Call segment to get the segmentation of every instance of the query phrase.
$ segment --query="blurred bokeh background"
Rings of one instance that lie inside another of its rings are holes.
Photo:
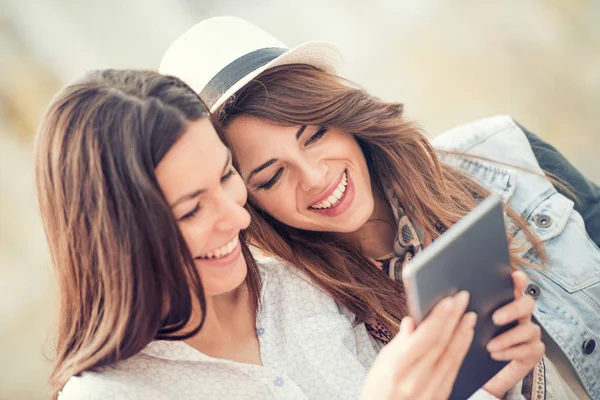
[[[0,399],[46,399],[46,383],[52,350],[52,327],[56,298],[45,242],[37,210],[32,169],[32,142],[42,111],[59,88],[88,70],[107,67],[156,69],[163,52],[176,37],[201,19],[221,15],[235,15],[248,19],[292,46],[311,40],[327,40],[339,46],[346,60],[342,74],[384,99],[405,102],[407,117],[418,121],[431,136],[460,123],[495,114],[509,114],[561,150],[590,178],[600,182],[600,169],[596,160],[600,157],[600,1],[587,0],[328,0],[279,1],[269,0],[0,0]]]

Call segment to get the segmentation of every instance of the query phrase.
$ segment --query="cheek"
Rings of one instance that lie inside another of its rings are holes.
[[[260,194],[252,196],[252,200],[255,205],[266,212],[274,218],[288,225],[294,225],[294,222],[298,214],[297,201],[295,196],[289,195],[295,191],[290,188],[281,188],[275,191],[267,193],[261,192]]]
[[[344,146],[340,146],[341,151],[346,153],[346,158],[350,155],[349,161],[357,170],[360,176],[354,176],[354,182],[357,186],[358,193],[359,195],[371,192],[370,171],[369,171],[365,155],[358,142],[352,137],[346,137]]]
[[[348,137],[346,140],[345,146],[339,146],[343,147],[343,151],[351,155],[352,159],[351,161],[361,168],[366,170],[365,172],[368,174],[366,159],[362,149],[356,139],[352,137]]]
[[[195,256],[203,250],[202,248],[203,244],[207,242],[208,237],[208,233],[206,229],[206,224],[202,224],[202,216],[198,215],[195,221],[188,223],[179,226],[181,233],[185,241],[187,246],[192,254],[192,256]]]

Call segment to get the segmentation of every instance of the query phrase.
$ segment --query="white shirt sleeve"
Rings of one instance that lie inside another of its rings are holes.
[[[521,393],[522,381],[508,391],[502,399],[503,400],[527,400]],[[468,400],[500,400],[496,397],[483,389],[480,389],[472,395]]]

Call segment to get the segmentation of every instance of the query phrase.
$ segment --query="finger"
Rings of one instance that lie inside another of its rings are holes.
[[[440,355],[450,340],[452,335],[459,323],[467,307],[470,296],[465,290],[448,299],[444,299],[440,304],[436,305],[430,314],[417,328],[414,335],[409,340],[411,346],[428,348],[427,355],[436,359]]]
[[[500,361],[519,360],[538,359],[542,357],[545,351],[545,345],[540,341],[536,340],[536,341],[518,345],[502,351],[494,352],[490,354],[493,359]]]
[[[384,363],[389,365],[389,369],[399,376],[405,373],[406,369],[410,368],[410,354],[407,353],[411,350],[407,345],[408,339],[415,329],[415,322],[411,317],[407,316],[401,320],[398,334],[385,346],[381,350],[378,357],[379,363]],[[426,349],[420,349],[425,353]]]
[[[447,398],[450,394],[461,366],[473,340],[474,330],[477,320],[477,314],[470,312],[463,316],[459,327],[455,332],[447,350],[440,359],[434,371],[424,398],[434,398],[434,394],[441,395],[437,397]]]
[[[534,300],[528,296],[522,296],[494,312],[492,316],[493,322],[498,326],[506,325],[511,322],[521,320],[525,322],[531,319],[531,316],[534,309]]]
[[[403,365],[395,364],[396,373],[401,375],[405,369],[410,368],[411,364],[428,352],[437,339],[437,335],[444,324],[449,322],[455,306],[455,300],[451,296],[440,301],[433,309],[429,316],[415,329],[414,319],[405,317],[401,323],[401,330],[403,334],[399,334],[387,345],[380,351],[384,353],[389,353]],[[407,336],[405,332],[411,332]],[[460,316],[456,318],[458,320]]]
[[[402,337],[407,337],[416,329],[416,325],[414,321],[410,316],[407,316],[402,319],[399,332],[397,336],[399,335]]]
[[[514,292],[515,300],[523,296],[528,283],[528,279],[526,274],[520,270],[512,272],[511,276],[513,281]]]
[[[405,353],[409,350],[406,345],[408,339],[415,329],[415,325],[414,320],[410,317],[406,315],[401,321],[398,333],[381,351],[383,357],[388,357],[385,355],[389,353],[389,357],[392,357],[397,359],[401,359],[406,357]]]
[[[462,291],[450,298],[446,298],[437,304],[427,318],[417,327],[416,332],[426,331],[427,332],[432,332],[436,342],[439,343],[442,335],[446,336],[446,344],[450,338],[452,333],[458,325],[467,307],[470,296],[467,291]],[[422,342],[431,338],[428,336],[414,337],[415,345],[422,344]]]
[[[496,352],[504,350],[519,344],[541,339],[541,328],[536,324],[530,321],[529,323],[521,324],[498,336],[489,341],[486,347],[489,352]]]
[[[444,326],[439,329],[428,331],[424,330],[419,332],[420,326],[417,329],[413,338],[421,339],[423,337],[427,338],[428,342],[424,343],[414,344],[410,343],[409,345],[425,346],[428,350],[422,357],[412,363],[409,370],[406,375],[410,387],[407,389],[421,388],[425,386],[431,377],[431,372],[441,356],[446,352],[451,342],[453,335],[457,330],[467,305],[469,297],[467,292],[461,292],[455,296],[456,306],[451,312],[450,321],[457,320],[456,324],[449,322]],[[435,326],[431,324],[429,327]]]

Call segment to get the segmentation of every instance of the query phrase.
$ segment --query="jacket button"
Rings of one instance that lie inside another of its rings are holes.
[[[583,352],[587,355],[589,355],[593,353],[595,349],[595,346],[596,344],[594,339],[589,339],[585,341],[584,342],[582,346],[583,350]]]
[[[526,293],[530,296],[535,299],[539,298],[541,294],[541,290],[539,286],[535,284],[529,284],[526,289]]]
[[[535,223],[538,227],[542,228],[546,228],[550,226],[551,226],[552,222],[553,222],[551,217],[547,215],[543,214],[541,214],[535,218]]]

